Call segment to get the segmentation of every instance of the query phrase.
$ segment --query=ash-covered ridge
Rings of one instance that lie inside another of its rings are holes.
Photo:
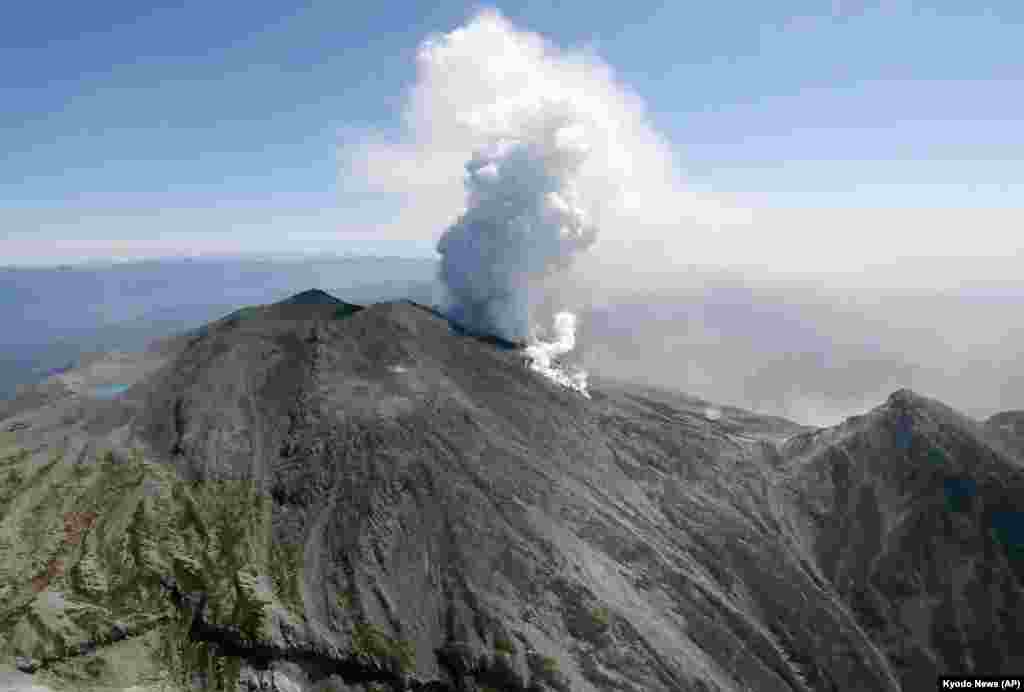
[[[1021,636],[1022,539],[1014,523],[1022,489],[1020,462],[989,438],[983,426],[933,401],[902,390],[877,409],[830,429],[814,429],[671,392],[593,378],[588,400],[524,366],[524,352],[462,332],[436,311],[406,301],[354,307],[315,291],[279,303],[242,310],[137,356],[145,367],[119,361],[134,379],[121,397],[96,402],[67,386],[1,419],[0,473],[16,472],[0,504],[0,659],[35,671],[36,682],[55,686],[86,662],[108,690],[141,683],[117,676],[130,662],[151,661],[154,674],[183,675],[197,688],[254,689],[260,682],[291,690],[590,691],[908,689],[939,674],[1014,669],[1021,662],[1011,643]],[[96,365],[59,376],[85,387],[109,370]],[[154,641],[162,655],[150,658],[142,643]]]

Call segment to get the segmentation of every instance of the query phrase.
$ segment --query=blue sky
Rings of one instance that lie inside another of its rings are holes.
[[[414,254],[430,252],[431,232],[415,240],[375,239],[371,230],[387,212],[388,201],[355,196],[339,178],[338,151],[353,130],[398,128],[406,90],[414,80],[416,47],[429,33],[449,31],[470,18],[479,6],[466,3],[234,2],[39,2],[6,7],[0,38],[0,263],[62,261],[107,254],[176,254],[229,248],[292,251],[298,247]],[[691,187],[723,195],[742,207],[841,210],[1007,210],[1009,228],[1020,229],[1024,175],[1024,81],[1024,4],[1017,2],[683,2],[547,2],[495,5],[519,28],[539,33],[560,46],[589,46],[614,68],[619,79],[644,99],[655,127],[666,136]],[[1021,243],[1003,233],[999,253],[1013,252]]]

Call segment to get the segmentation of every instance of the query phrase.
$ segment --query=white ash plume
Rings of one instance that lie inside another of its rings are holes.
[[[527,339],[533,326],[532,310],[552,303],[551,285],[561,285],[569,263],[599,285],[622,281],[627,292],[649,282],[652,270],[675,278],[680,263],[715,240],[709,232],[696,239],[693,232],[750,222],[748,216],[688,188],[667,140],[653,126],[644,103],[590,47],[556,47],[537,34],[518,29],[493,9],[483,9],[460,27],[428,38],[419,48],[416,79],[405,96],[400,127],[379,129],[350,126],[343,131],[343,193],[359,201],[370,195],[388,214],[373,225],[375,236],[408,240],[448,229],[440,245],[446,294],[436,301],[469,328],[515,340]]]
[[[499,14],[485,11],[465,27],[423,43],[419,64],[438,93],[453,91],[452,107],[460,109],[454,117],[475,149],[465,166],[466,208],[437,244],[441,259],[440,278],[446,289],[450,316],[471,329],[516,341],[529,337],[537,281],[569,266],[574,255],[593,244],[597,231],[577,192],[576,181],[600,134],[600,114],[592,113],[594,104],[583,97],[579,75],[535,36],[516,32]]]
[[[472,329],[519,341],[530,334],[534,282],[569,265],[574,254],[592,245],[597,232],[578,202],[572,179],[587,154],[586,129],[571,116],[571,106],[539,103],[540,112],[533,114],[538,123],[524,122],[517,137],[497,139],[467,163],[468,210],[443,235],[437,247],[442,256],[441,278],[448,292],[450,316]]]
[[[516,30],[497,11],[485,10],[461,28],[423,42],[418,57],[419,77],[410,97],[408,120],[413,132],[430,137],[445,162],[463,152],[465,206],[439,239],[440,279],[445,289],[444,308],[450,317],[472,331],[528,344],[535,369],[578,391],[585,392],[585,375],[570,375],[554,365],[555,354],[563,355],[575,345],[574,318],[563,312],[556,318],[554,342],[535,339],[534,309],[543,301],[545,280],[569,267],[577,255],[594,245],[598,232],[597,218],[637,204],[646,197],[634,178],[641,168],[634,151],[660,151],[636,99],[614,81],[609,67],[591,55],[560,51],[536,35]]]

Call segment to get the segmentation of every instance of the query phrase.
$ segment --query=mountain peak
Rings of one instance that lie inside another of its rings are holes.
[[[891,407],[911,407],[916,405],[920,405],[924,403],[924,398],[909,388],[901,388],[888,395],[887,404]]]
[[[320,289],[313,288],[303,291],[276,303],[276,305],[343,305],[345,302]]]

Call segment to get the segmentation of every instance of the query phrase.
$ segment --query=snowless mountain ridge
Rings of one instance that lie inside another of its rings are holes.
[[[938,674],[1023,670],[1024,660],[1012,644],[1024,635],[1024,471],[1013,412],[979,423],[910,390],[895,391],[882,405],[832,428],[816,429],[662,390],[591,378],[589,400],[527,368],[519,346],[466,333],[429,308],[403,301],[358,307],[314,290],[275,304],[244,309],[139,353],[108,357],[54,376],[0,409],[0,666],[32,672],[34,683],[57,689],[146,689],[163,684],[205,689],[510,691],[571,690],[931,690]]]

